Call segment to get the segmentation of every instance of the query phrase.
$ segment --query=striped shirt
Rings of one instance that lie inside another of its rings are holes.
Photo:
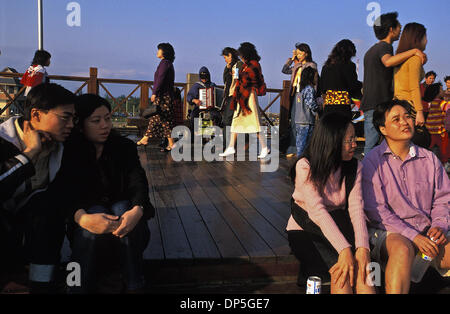
[[[440,99],[434,99],[430,104],[429,109],[429,113],[425,125],[428,130],[430,134],[438,135],[446,132],[445,125],[445,119],[446,115],[445,112],[446,102]]]

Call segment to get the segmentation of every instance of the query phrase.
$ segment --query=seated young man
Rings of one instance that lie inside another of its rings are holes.
[[[377,106],[374,113],[373,122],[375,128],[385,140],[363,159],[363,179],[362,183],[365,211],[369,221],[369,233],[373,260],[379,262],[386,272],[386,293],[409,293],[412,265],[415,255],[419,251],[433,258],[432,265],[443,275],[450,268],[449,219],[450,181],[440,161],[432,152],[417,146],[411,142],[414,132],[414,122],[408,111],[409,105],[406,101],[394,100]]]
[[[73,93],[59,85],[46,83],[34,87],[27,96],[23,117],[12,117],[0,125],[0,248],[2,256],[1,262],[6,264],[1,269],[9,275],[13,271],[12,267],[24,262],[23,257],[24,251],[22,243],[25,234],[27,250],[27,258],[30,262],[30,287],[32,292],[47,291],[51,281],[54,279],[55,267],[59,260],[61,247],[64,236],[64,214],[59,212],[52,196],[52,183],[60,167],[63,149],[63,143],[69,135],[74,125],[73,121],[75,113]]]

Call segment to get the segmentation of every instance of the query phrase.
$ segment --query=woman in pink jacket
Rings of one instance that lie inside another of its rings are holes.
[[[289,243],[294,254],[300,261],[302,274],[306,276],[321,276],[323,282],[327,281],[328,273],[331,277],[331,293],[375,293],[374,287],[367,283],[367,267],[370,262],[370,252],[369,241],[364,212],[361,185],[361,164],[353,157],[356,149],[356,140],[354,128],[349,118],[337,112],[333,112],[325,115],[320,119],[314,131],[310,142],[303,154],[292,169],[291,176],[295,183],[295,189],[292,195],[292,214],[288,222],[287,228]]]

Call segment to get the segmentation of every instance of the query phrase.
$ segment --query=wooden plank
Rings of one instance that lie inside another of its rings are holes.
[[[186,236],[182,222],[179,216],[175,205],[167,185],[166,179],[160,166],[155,163],[155,167],[152,167],[151,172],[155,195],[156,210],[158,211],[159,223],[164,251],[166,260],[182,260],[186,262],[192,262],[193,254]],[[161,158],[161,154],[157,148],[150,147],[147,154],[150,160],[158,160]]]
[[[249,256],[236,236],[233,232],[230,227],[218,211],[198,182],[192,177],[192,173],[196,167],[196,163],[184,162],[182,167],[179,173],[185,186],[200,214],[217,246],[222,257],[228,261],[237,260],[249,260]]]
[[[238,176],[226,175],[225,180],[235,187],[235,188],[258,212],[277,230],[285,237],[287,237],[285,232],[288,216],[282,214],[279,210],[280,206],[277,201],[272,200],[269,192],[261,187],[259,182],[254,182],[243,176]],[[223,171],[225,174],[224,164],[216,166],[218,172]]]
[[[252,227],[242,216],[219,189],[215,185],[210,178],[204,174],[204,169],[201,167],[194,170],[192,174],[205,192],[211,201],[222,215],[238,238],[249,255],[251,260],[263,260],[274,256],[274,253],[268,245],[263,240],[259,235]],[[203,162],[199,162],[200,166]]]
[[[269,246],[277,256],[282,256],[289,255],[290,251],[290,248],[285,236],[282,234],[285,234],[284,230],[279,231],[260,214],[237,190],[241,187],[236,187],[224,178],[217,175],[216,167],[209,167],[205,173],[207,173],[215,184],[230,201],[246,220]],[[207,165],[211,166],[211,164]],[[244,186],[245,182],[243,182]]]
[[[144,259],[149,260],[163,260],[165,255],[160,232],[159,223],[158,211],[156,209],[155,217],[148,221],[149,230],[150,228],[151,237],[148,245],[144,252]],[[147,178],[149,185],[149,196],[151,204],[156,207],[156,203],[154,195],[153,183],[147,155],[145,148],[138,148],[138,153],[140,158],[141,164],[146,172]]]
[[[164,163],[162,160],[160,163],[164,165],[162,169],[163,169],[167,183],[170,187],[171,194],[185,230],[187,238],[191,246],[194,259],[220,259],[221,257],[220,253],[199,212],[192,200],[178,172],[182,162],[176,164],[173,162]]]

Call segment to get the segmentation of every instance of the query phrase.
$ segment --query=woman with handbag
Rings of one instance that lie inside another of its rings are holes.
[[[230,109],[234,111],[231,129],[230,143],[224,153],[218,154],[223,157],[235,154],[235,145],[238,133],[257,133],[262,149],[258,158],[263,159],[269,154],[269,150],[265,142],[260,133],[261,129],[260,112],[257,96],[262,96],[266,94],[266,86],[259,62],[260,58],[254,45],[248,42],[244,42],[239,47],[238,52],[244,64],[239,71],[239,76],[232,99],[230,103]]]
[[[421,97],[420,83],[425,75],[421,58],[414,55],[399,66],[394,69],[394,98],[410,102],[411,106],[411,114],[415,122],[416,130],[412,141],[417,145],[428,148],[431,142],[431,137],[424,125],[425,121],[424,110]],[[414,48],[425,51],[427,43],[427,38],[426,29],[422,24],[414,23],[408,23],[405,27],[400,38],[396,55]]]
[[[174,147],[174,141],[171,137],[171,133],[174,126],[174,111],[173,107],[174,91],[174,83],[175,73],[173,65],[173,61],[175,60],[175,53],[173,47],[168,43],[162,43],[158,45],[157,57],[161,60],[154,76],[153,94],[151,97],[151,102],[157,106],[157,113],[150,117],[147,130],[143,138],[137,142],[137,146],[147,145],[149,138],[168,138],[168,146],[162,150],[169,151]]]
[[[358,79],[356,65],[351,60],[356,54],[356,48],[353,42],[347,39],[343,39],[336,44],[324,65],[322,69],[319,85],[319,89],[324,100],[324,113],[335,111],[339,111],[352,119],[352,99],[361,99],[362,95],[361,91],[362,87],[362,83]]]
[[[370,262],[369,239],[364,212],[361,185],[361,177],[362,165],[353,157],[356,147],[355,131],[350,119],[340,112],[327,113],[319,120],[308,145],[302,156],[294,165],[291,171],[291,177],[295,184],[295,189],[292,195],[292,213],[286,228],[288,235],[289,243],[294,254],[300,262],[302,274],[306,276],[319,276],[326,281],[329,272],[331,276],[331,293],[361,293],[375,293],[375,288],[367,284],[367,267]]]

